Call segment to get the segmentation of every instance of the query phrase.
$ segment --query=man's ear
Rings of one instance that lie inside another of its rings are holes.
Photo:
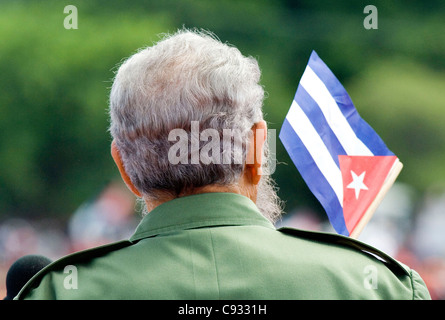
[[[267,123],[263,120],[254,125],[252,128],[252,133],[250,137],[249,143],[249,147],[246,160],[246,169],[250,175],[251,182],[256,185],[258,184],[261,178],[262,172],[263,150],[265,142],[267,138]]]
[[[127,186],[136,196],[141,197],[143,196],[141,194],[133,184],[125,170],[119,151],[114,140],[113,140],[111,144],[111,153],[112,157],[116,164],[123,180]]]

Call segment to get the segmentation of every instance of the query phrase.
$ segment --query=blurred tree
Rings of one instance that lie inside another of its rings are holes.
[[[389,59],[383,59],[370,65],[361,73],[359,78],[349,86],[351,96],[356,97],[355,102],[360,108],[360,113],[368,122],[373,124],[375,130],[383,136],[387,145],[400,159],[405,164],[399,179],[409,184],[421,192],[431,187],[445,187],[445,171],[444,160],[445,132],[443,128],[444,117],[443,110],[445,98],[445,73],[436,71],[406,59],[393,57]]]
[[[87,2],[76,3],[78,9],[79,29],[68,30],[63,27],[65,5],[58,2],[9,2],[1,4],[0,21],[0,35],[2,42],[0,50],[0,126],[2,134],[0,138],[0,214],[45,215],[70,213],[81,203],[96,193],[109,180],[118,175],[110,156],[107,112],[108,92],[116,65],[140,47],[149,45],[155,40],[157,34],[169,28],[169,21],[163,16],[152,14],[148,20],[138,12],[117,12],[113,14],[89,7]]]

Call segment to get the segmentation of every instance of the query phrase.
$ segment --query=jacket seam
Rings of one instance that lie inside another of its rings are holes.
[[[411,283],[412,289],[412,300],[415,300],[415,295],[416,297],[415,290],[415,286],[413,276],[413,272],[411,268],[409,274],[409,275]]]
[[[220,282],[218,269],[218,265],[216,261],[215,247],[214,242],[212,231],[213,230],[209,229],[210,237],[212,246],[212,250],[214,265],[215,269],[217,286],[218,292],[218,298],[219,300],[221,295],[220,290]]]

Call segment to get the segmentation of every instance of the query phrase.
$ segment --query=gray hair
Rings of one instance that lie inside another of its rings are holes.
[[[228,164],[197,164],[171,163],[168,158],[169,149],[174,143],[168,139],[170,130],[181,128],[187,132],[190,138],[192,121],[199,121],[200,130],[215,129],[222,135],[224,129],[236,129],[233,146],[242,150],[224,150],[221,138],[220,152],[232,158],[241,151],[245,160],[248,140],[253,125],[263,119],[262,106],[265,92],[259,82],[261,74],[257,61],[253,58],[243,56],[238,49],[222,42],[209,32],[199,31],[190,31],[184,29],[166,37],[153,46],[142,49],[125,61],[120,67],[115,77],[110,94],[110,112],[111,120],[110,131],[120,152],[125,169],[132,182],[145,198],[156,199],[161,195],[178,196],[205,185],[229,185],[237,183],[243,171],[244,164],[232,161]]]

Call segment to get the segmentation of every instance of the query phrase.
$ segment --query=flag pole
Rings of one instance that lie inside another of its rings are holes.
[[[363,217],[358,223],[357,225],[351,233],[349,237],[356,239],[358,238],[363,229],[370,220],[383,199],[394,183],[402,169],[404,165],[397,158],[386,178],[382,187],[374,200],[368,208]]]

